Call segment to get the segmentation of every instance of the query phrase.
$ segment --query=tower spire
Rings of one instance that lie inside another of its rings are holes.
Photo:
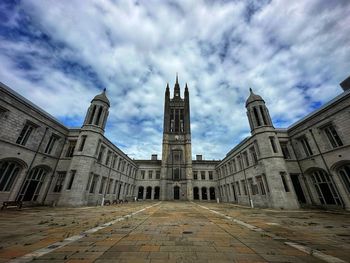
[[[178,72],[176,72],[176,84],[178,84]]]

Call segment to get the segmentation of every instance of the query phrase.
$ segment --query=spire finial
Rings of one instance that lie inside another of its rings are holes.
[[[253,91],[251,87],[249,89],[251,94],[252,92],[253,94]]]
[[[176,84],[178,84],[178,72],[176,72]]]
[[[185,88],[188,89],[187,83],[186,81]]]
[[[103,93],[106,93],[106,88],[104,88],[103,91]]]

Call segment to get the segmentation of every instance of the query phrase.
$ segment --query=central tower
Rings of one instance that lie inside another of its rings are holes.
[[[176,82],[174,88],[173,98],[170,98],[170,91],[168,83],[165,92],[164,115],[163,137],[162,152],[161,183],[161,200],[193,200],[192,185],[192,163],[191,142],[190,119],[189,94],[187,83],[185,87],[184,98],[181,98],[180,90],[180,86],[178,82],[178,76],[176,76]]]

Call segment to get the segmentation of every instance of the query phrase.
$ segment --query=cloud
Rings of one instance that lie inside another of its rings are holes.
[[[222,159],[228,151],[250,132],[244,106],[249,86],[264,98],[276,124],[289,125],[341,92],[338,83],[349,75],[350,17],[350,4],[346,1],[337,0],[330,3],[320,0],[286,2],[281,0],[271,1],[207,1],[203,0],[155,1],[89,1],[83,5],[81,1],[53,1],[30,0],[0,4],[0,14],[4,18],[0,28],[0,80],[55,116],[68,126],[80,126],[90,101],[105,86],[111,102],[110,114],[106,132],[107,137],[133,158],[149,158],[152,153],[161,153],[164,90],[167,82],[173,85],[176,72],[179,72],[182,92],[186,81],[190,90],[192,140],[193,154],[202,154],[208,159]]]

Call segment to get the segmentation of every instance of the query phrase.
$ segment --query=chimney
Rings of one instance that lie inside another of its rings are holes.
[[[152,154],[151,159],[152,160],[157,160],[157,154]]]
[[[340,83],[340,85],[344,91],[350,90],[350,75],[349,77],[345,79],[345,80]]]
[[[198,161],[202,161],[202,155],[196,155],[196,160]]]

